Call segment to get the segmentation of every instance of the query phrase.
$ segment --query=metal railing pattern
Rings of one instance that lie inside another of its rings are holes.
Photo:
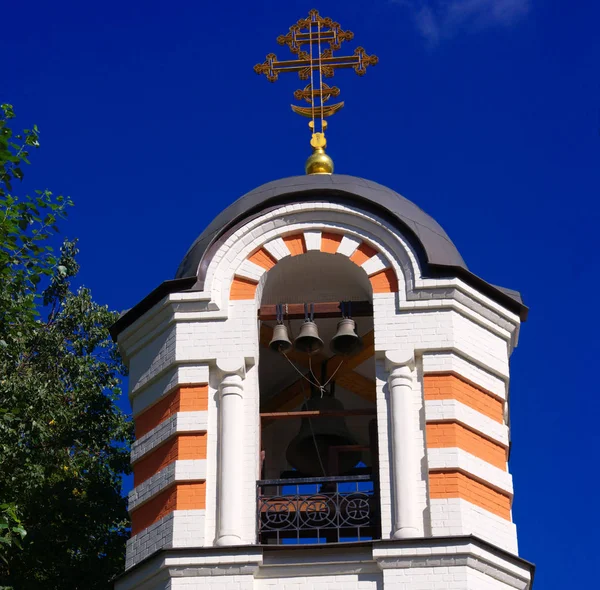
[[[257,499],[258,543],[290,544],[297,543],[333,543],[367,540],[378,537],[378,498],[372,477],[368,475],[353,476],[264,480],[257,481]]]

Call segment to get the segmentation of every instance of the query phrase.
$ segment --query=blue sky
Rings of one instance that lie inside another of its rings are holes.
[[[514,517],[519,529],[521,555],[537,564],[536,588],[545,590],[596,586],[598,511],[598,341],[600,149],[599,36],[600,4],[591,0],[383,0],[335,2],[323,0],[314,6],[356,33],[351,48],[362,45],[381,60],[362,80],[349,71],[335,77],[347,107],[330,122],[328,150],[339,172],[364,177],[394,188],[436,218],[454,240],[471,270],[488,281],[520,290],[531,310],[512,361],[512,470],[516,489]],[[312,2],[159,2],[155,1],[13,2],[3,7],[3,67],[0,76],[0,102],[14,103],[21,126],[39,124],[43,145],[27,175],[26,188],[45,188],[74,197],[76,205],[62,233],[80,239],[82,279],[100,301],[120,310],[132,306],[162,281],[171,278],[188,247],[215,214],[245,192],[269,180],[301,173],[309,151],[306,121],[290,113],[291,93],[299,84],[292,76],[272,86],[251,69],[270,52],[287,55],[274,39],[313,7]]]

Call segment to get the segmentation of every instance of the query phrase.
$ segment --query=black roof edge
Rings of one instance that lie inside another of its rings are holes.
[[[462,279],[470,285],[519,316],[520,320],[524,322],[527,320],[529,309],[526,305],[520,302],[506,292],[500,287],[493,285],[466,269],[458,266],[452,267],[428,264],[429,273],[432,278],[448,278],[451,276],[448,271],[452,269],[454,276]],[[516,294],[518,292],[512,291]]]
[[[109,331],[112,338],[116,341],[119,334],[132,324],[161,300],[168,295],[172,293],[184,291],[193,287],[196,282],[196,277],[185,277],[185,278],[166,280],[153,290],[136,305],[122,314],[117,321],[110,326]]]
[[[199,547],[163,548],[145,558],[127,570],[113,577],[113,583],[161,556],[166,553],[188,553],[194,549],[204,551],[217,550],[221,552],[225,549],[238,550],[244,548],[255,549],[259,548],[270,551],[289,550],[336,548],[341,549],[348,547],[367,546],[388,543],[401,545],[416,544],[429,545],[433,542],[464,541],[473,541],[501,557],[517,561],[528,569],[531,575],[530,589],[533,588],[536,568],[535,564],[521,557],[499,547],[475,535],[462,535],[458,536],[443,536],[401,539],[381,539],[365,541],[361,541],[327,545],[327,544],[269,545],[254,544],[225,547],[211,546]]]

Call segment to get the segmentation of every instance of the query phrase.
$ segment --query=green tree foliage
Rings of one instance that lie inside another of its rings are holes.
[[[78,272],[76,241],[64,241],[58,254],[50,246],[56,240],[57,222],[65,217],[71,200],[40,190],[32,197],[15,197],[12,186],[23,178],[22,165],[28,162],[28,152],[40,145],[37,127],[14,136],[9,124],[14,115],[11,105],[2,105],[0,112],[0,587],[20,589],[111,589],[111,578],[121,572],[129,524],[125,499],[121,497],[122,473],[129,473],[129,448],[132,438],[132,424],[116,406],[124,369],[107,329],[116,319],[115,313],[95,303],[88,288],[70,288]]]

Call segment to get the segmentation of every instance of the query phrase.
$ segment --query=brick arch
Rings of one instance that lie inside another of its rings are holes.
[[[367,274],[374,293],[389,293],[398,291],[398,278],[390,261],[374,245],[343,232],[310,230],[295,232],[273,239],[252,252],[235,271],[230,290],[229,300],[251,300],[255,298],[256,292],[262,277],[281,260],[290,256],[300,256],[311,250],[333,255],[339,254],[347,257]]]

